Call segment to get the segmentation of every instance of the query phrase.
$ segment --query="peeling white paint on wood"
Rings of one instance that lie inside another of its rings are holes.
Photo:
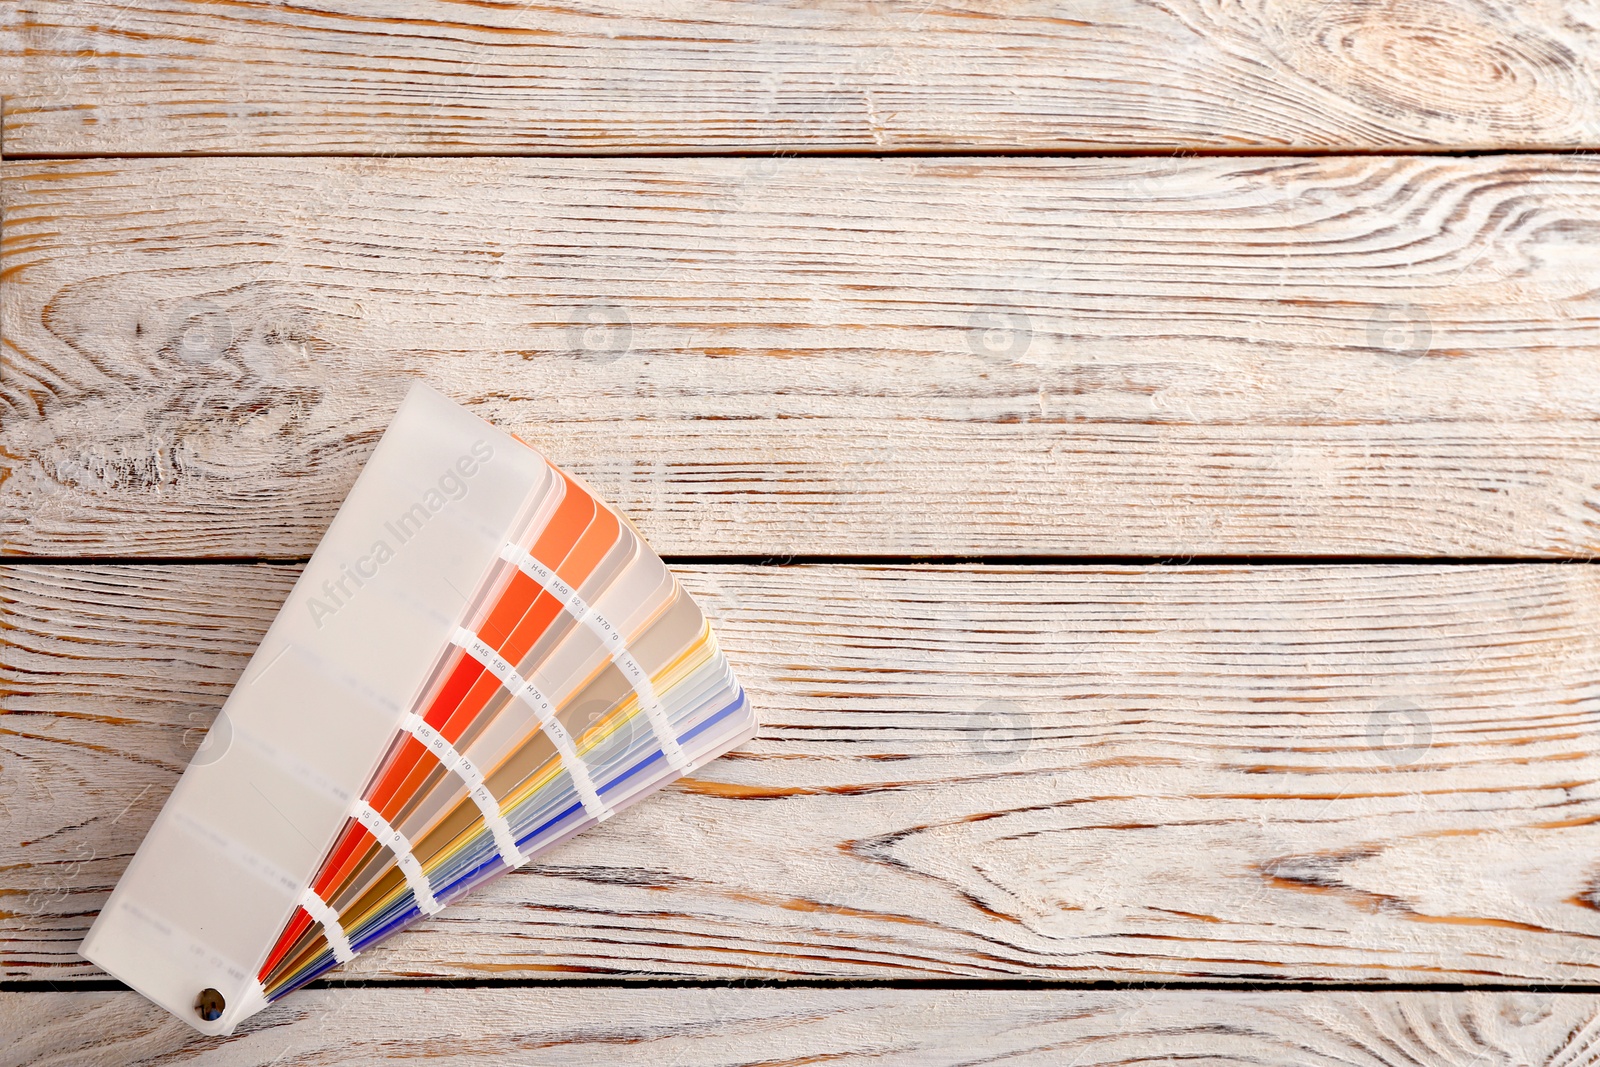
[[[131,993],[0,994],[0,1028],[14,1036],[0,1063],[50,1067],[154,1067],[165,1064],[294,1067],[339,1063],[416,1063],[460,1067],[493,1061],[516,1064],[714,1067],[821,1063],[886,1067],[958,1067],[974,1063],[1098,1067],[1132,1063],[1249,1064],[1258,1067],[1512,1067],[1588,1064],[1600,1053],[1596,1016],[1600,1000],[1592,995],[1464,992],[1458,993],[1125,991],[933,991],[900,989],[614,988],[330,989],[302,991],[249,1021],[233,1039],[204,1038]]]
[[[1581,0],[1394,0],[1380,5],[1351,0],[1167,0],[1158,4],[979,0],[958,6],[896,0],[866,4],[773,0],[656,0],[572,4],[466,3],[426,0],[197,4],[174,0],[25,0],[0,21],[6,145],[11,153],[64,154],[175,152],[577,153],[964,150],[1588,147],[1600,142],[1596,20]]]
[[[1133,568],[837,567],[682,567],[761,714],[760,737],[744,750],[359,958],[346,971],[360,976],[612,974],[638,977],[1184,979],[1554,983],[1600,978],[1600,798],[1595,717],[1600,661],[1600,578],[1591,567],[1554,565]],[[73,951],[293,580],[294,566],[24,566],[4,570],[3,739],[6,978],[92,976]]]
[[[1595,14],[1573,0],[1074,4],[736,2],[550,5],[344,0],[306,4],[29,0],[0,8],[0,116],[7,156],[340,151],[369,159],[105,159],[0,164],[0,552],[33,556],[296,557],[309,553],[411,377],[425,377],[590,479],[670,555],[1594,557],[1600,551],[1599,166],[1572,156],[809,159],[810,152],[1560,149],[1600,145]],[[1577,1067],[1599,1057],[1595,998],[1532,988],[1600,979],[1600,815],[1595,752],[1600,600],[1591,568],[1520,565],[1297,567],[684,567],[763,714],[762,735],[744,751],[356,961],[350,977],[947,978],[1511,983],[1520,993],[431,987],[307,990],[225,1043],[202,1039],[130,993],[0,993],[0,1064],[432,1062],[1025,1064],[1246,1063],[1275,1067]],[[73,980],[96,974],[72,952],[296,575],[295,566],[22,566],[0,574],[0,978]],[[498,153],[618,155],[605,159],[391,158]],[[626,159],[637,152],[748,153],[713,159]]]
[[[6,227],[0,307],[6,374],[0,378],[0,542],[12,554],[296,557],[308,554],[413,376],[421,376],[538,445],[635,518],[658,550],[670,554],[1591,556],[1600,551],[1600,277],[1589,239],[1600,227],[1600,165],[1570,156],[1466,158],[943,160],[105,160],[4,165]]]

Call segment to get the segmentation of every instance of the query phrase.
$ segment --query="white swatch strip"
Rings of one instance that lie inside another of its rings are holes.
[[[599,822],[608,819],[613,812],[600,796],[586,764],[579,754],[570,734],[556,716],[554,704],[529,680],[522,677],[512,665],[481,637],[464,628],[458,628],[453,641],[498,678],[512,695],[531,708],[540,727],[551,740],[570,775],[586,811]]]
[[[309,915],[323,926],[325,936],[338,963],[343,964],[353,960],[354,954],[340,922],[337,912],[320,897],[311,886],[307,886],[304,890],[299,904]]]
[[[412,735],[435,755],[446,770],[460,778],[468,786],[468,794],[479,808],[495,839],[500,856],[507,866],[515,868],[526,862],[518,847],[497,801],[489,791],[480,772],[472,762],[459,752],[440,734],[414,713],[409,713],[401,720],[401,728]]]
[[[664,710],[655,693],[648,674],[627,649],[622,632],[599,612],[580,597],[575,590],[552,570],[515,544],[506,543],[501,550],[501,556],[555,597],[565,610],[598,636],[603,647],[633,688],[669,764],[681,775],[690,769],[690,761],[679,744]]]
[[[429,915],[438,914],[443,908],[433,894],[430,881],[413,853],[409,839],[391,824],[364,799],[357,799],[352,806],[352,814],[381,844],[391,850],[421,911]]]

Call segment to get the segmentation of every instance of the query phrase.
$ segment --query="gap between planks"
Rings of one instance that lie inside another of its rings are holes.
[[[78,162],[140,160],[227,159],[361,160],[366,159],[487,161],[499,159],[536,161],[543,160],[588,160],[621,162],[682,159],[723,159],[733,161],[785,159],[956,159],[1001,161],[1014,158],[1067,159],[1128,158],[1132,159],[1257,158],[1437,157],[1470,158],[1509,156],[1594,157],[1596,147],[1474,148],[1438,147],[1395,148],[1309,147],[1238,149],[1198,149],[1151,146],[1140,148],[1029,149],[1005,150],[946,148],[931,150],[782,150],[770,152],[669,151],[569,152],[565,153],[502,151],[489,153],[409,152],[388,151],[311,153],[286,151],[123,152],[54,153],[0,151],[0,162]]]
[[[1250,982],[1222,979],[1207,981],[1160,980],[1156,981],[999,979],[765,979],[757,978],[715,979],[648,976],[636,978],[610,976],[488,977],[446,975],[425,977],[321,978],[300,988],[311,990],[344,989],[462,989],[466,990],[587,988],[600,989],[679,989],[874,990],[1092,992],[1169,992],[1264,993],[1291,992],[1342,993],[1528,993],[1600,996],[1600,983],[1542,983],[1536,986],[1503,983],[1423,982],[1324,982],[1302,981]],[[0,980],[0,993],[68,992],[73,993],[131,991],[119,980],[86,978],[62,980]]]
[[[1553,559],[1527,556],[1304,556],[1248,555],[1139,556],[1099,555],[1049,556],[971,555],[946,556],[800,555],[669,555],[660,556],[669,567],[717,566],[792,567],[831,564],[873,566],[985,566],[1053,568],[1064,567],[1157,567],[1168,568],[1234,566],[1267,567],[1344,566],[1362,564],[1408,566],[1472,566],[1583,565],[1600,563],[1600,557]],[[176,566],[199,565],[232,566],[302,566],[310,556],[258,557],[216,557],[190,556],[156,557],[77,556],[0,556],[0,567],[109,566]]]

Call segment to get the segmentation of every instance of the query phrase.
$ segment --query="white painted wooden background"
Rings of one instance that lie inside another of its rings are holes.
[[[1584,0],[1214,0],[588,4],[14,0],[0,15],[0,811],[0,1063],[734,1063],[1419,1065],[1575,1067],[1600,1061],[1600,578],[1600,174],[1600,8]],[[704,605],[763,717],[760,737],[740,752],[357,960],[334,985],[297,994],[227,1042],[196,1038],[73,953],[411,379],[420,376],[521,434],[629,512]]]

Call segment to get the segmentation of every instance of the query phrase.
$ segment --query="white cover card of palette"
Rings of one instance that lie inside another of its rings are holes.
[[[422,384],[414,385],[79,950],[82,955],[206,1034],[227,1034],[261,1008],[491,879],[753,736],[753,712],[698,608],[628,522],[531,448]]]

